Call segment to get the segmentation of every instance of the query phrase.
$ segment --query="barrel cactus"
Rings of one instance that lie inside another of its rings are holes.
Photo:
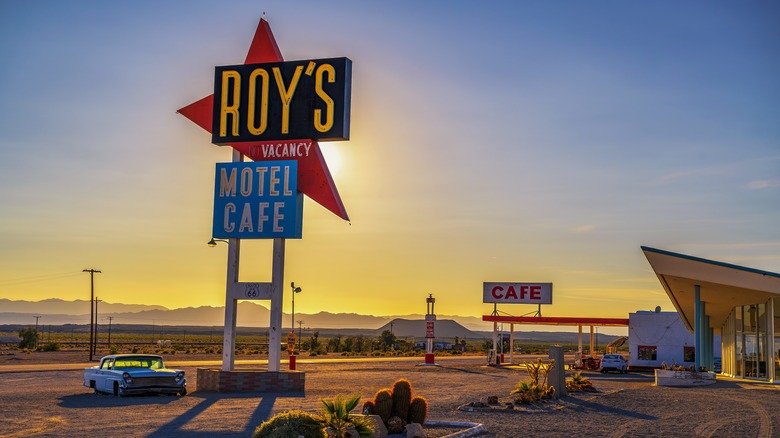
[[[404,420],[397,416],[393,416],[388,419],[387,424],[388,434],[398,434],[402,433],[406,425]]]
[[[411,383],[405,379],[398,379],[393,385],[392,391],[393,407],[393,414],[403,419],[407,418],[412,398],[412,390]]]
[[[408,423],[424,424],[427,414],[428,403],[425,398],[418,396],[413,396],[411,383],[405,379],[398,379],[392,387],[379,390],[375,395],[374,400],[364,403],[362,413],[369,415],[378,415],[387,428],[390,434],[402,433]]]
[[[423,425],[425,421],[427,414],[427,410],[428,404],[426,399],[420,396],[415,396],[412,400],[410,406],[407,421],[408,419],[408,423],[417,423]]]
[[[379,415],[383,422],[387,423],[388,419],[391,417],[393,408],[393,399],[391,390],[386,388],[378,391],[375,396],[373,404],[374,404],[374,411],[376,415]]]

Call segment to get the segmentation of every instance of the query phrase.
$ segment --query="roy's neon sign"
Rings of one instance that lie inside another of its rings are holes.
[[[306,139],[324,141],[349,140],[351,88],[351,60],[343,57],[285,62],[223,66],[216,67],[214,82],[214,102],[212,116],[212,143],[221,145],[236,142]]]

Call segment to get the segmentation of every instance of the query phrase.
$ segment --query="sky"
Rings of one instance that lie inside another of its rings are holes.
[[[162,305],[170,308],[224,305],[227,247],[205,245],[211,237],[215,163],[231,161],[231,148],[212,145],[209,135],[175,111],[213,92],[214,66],[241,64],[264,11],[285,60],[348,57],[353,62],[350,141],[320,143],[351,222],[346,222],[309,199],[304,202],[303,239],[286,241],[285,286],[294,281],[304,291],[296,295],[295,312],[350,312],[379,315],[425,313],[428,293],[436,297],[436,314],[471,316],[491,314],[493,305],[482,303],[482,282],[553,282],[553,304],[542,307],[544,316],[625,317],[630,311],[674,308],[639,248],[643,245],[780,273],[780,4],[768,1],[551,2],[351,1],[141,1],[127,2],[79,1],[8,2],[0,21],[0,298],[36,301],[49,298],[90,299],[90,277],[83,269],[95,269],[95,294],[105,302]],[[241,281],[271,281],[271,240],[242,241]],[[500,312],[520,316],[537,310],[533,305],[501,305]],[[285,290],[284,311],[290,311],[289,290]]]

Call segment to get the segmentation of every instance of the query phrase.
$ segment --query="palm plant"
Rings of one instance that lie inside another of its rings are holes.
[[[572,375],[571,379],[567,379],[565,383],[567,389],[573,391],[596,391],[592,383],[587,377],[583,377],[581,371],[578,371]]]
[[[355,431],[361,436],[370,436],[373,432],[373,424],[368,417],[358,415],[354,416],[350,416],[349,412],[356,408],[360,401],[360,394],[353,395],[346,398],[340,394],[331,400],[321,399],[323,411],[319,420],[321,425],[324,429],[327,436],[337,438],[345,438],[350,437],[350,432]]]

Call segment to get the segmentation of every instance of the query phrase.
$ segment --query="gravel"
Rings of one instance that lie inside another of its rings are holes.
[[[428,418],[432,420],[483,423],[488,431],[483,436],[501,437],[540,436],[721,436],[780,436],[780,416],[771,415],[780,411],[780,387],[766,383],[742,381],[719,377],[717,383],[708,387],[680,388],[655,387],[650,373],[609,374],[584,373],[600,392],[574,394],[556,401],[532,406],[513,405],[513,409],[506,409],[512,389],[528,376],[521,367],[487,367],[483,357],[436,358],[438,366],[421,366],[423,358],[412,358],[353,361],[325,360],[314,362],[299,357],[298,370],[306,372],[306,392],[298,394],[254,394],[242,393],[220,394],[195,391],[195,366],[180,365],[187,373],[190,392],[186,397],[154,396],[117,397],[96,395],[82,385],[81,369],[9,372],[18,363],[46,363],[39,360],[19,361],[6,357],[0,361],[0,437],[44,436],[59,437],[83,436],[208,437],[249,436],[260,423],[276,413],[289,409],[320,410],[320,398],[329,398],[339,394],[360,394],[367,400],[379,389],[391,386],[397,378],[406,378],[412,383],[414,394],[424,396],[429,402]],[[500,403],[484,410],[466,411],[466,404],[497,395]],[[451,431],[432,430],[432,436],[441,436]],[[176,361],[188,359],[181,355]]]

